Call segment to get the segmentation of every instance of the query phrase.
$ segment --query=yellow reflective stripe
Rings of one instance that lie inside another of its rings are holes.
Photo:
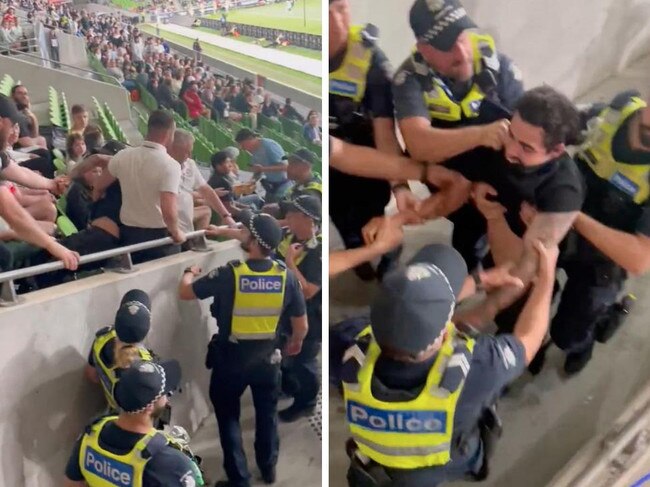
[[[233,308],[233,316],[275,316],[281,313],[282,309],[281,307],[277,308],[238,308]]]
[[[277,335],[274,333],[244,333],[246,334],[231,333],[231,335],[239,340],[259,340],[274,339]]]
[[[365,46],[361,35],[364,28],[363,26],[353,26],[350,29],[346,54],[344,59],[339,68],[329,74],[329,92],[334,95],[351,98],[358,103],[362,101],[365,95],[367,84],[367,75],[371,67],[372,53],[372,49]],[[354,93],[350,90],[354,87]]]
[[[389,446],[381,445],[352,432],[352,436],[359,445],[363,445],[368,448],[383,455],[398,457],[411,456],[427,456],[447,452],[450,448],[450,443],[443,443],[427,446]]]

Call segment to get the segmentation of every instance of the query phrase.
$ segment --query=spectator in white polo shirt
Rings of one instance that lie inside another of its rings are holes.
[[[184,232],[192,232],[195,228],[200,229],[208,228],[212,209],[222,217],[222,223],[234,227],[236,223],[213,188],[208,185],[199,170],[194,160],[190,159],[194,142],[194,136],[189,132],[178,128],[174,134],[173,141],[169,148],[169,155],[181,164],[181,181],[178,202],[179,228]],[[194,193],[206,204],[195,208],[194,203]]]
[[[182,244],[185,240],[185,236],[179,225],[178,212],[178,195],[181,179],[181,167],[166,151],[172,141],[175,129],[175,123],[171,115],[159,110],[151,113],[148,123],[148,131],[142,146],[125,149],[114,156],[107,165],[108,170],[103,172],[95,184],[95,192],[100,193],[114,181],[119,180],[122,192],[122,204],[120,215],[123,226],[120,233],[122,245],[130,245],[171,236],[175,244]],[[177,245],[168,245],[138,252],[132,255],[134,263],[143,262],[179,252],[181,248]]]

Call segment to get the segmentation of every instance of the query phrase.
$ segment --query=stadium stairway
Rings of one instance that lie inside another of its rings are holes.
[[[92,79],[78,75],[72,70],[60,70],[48,68],[12,57],[0,56],[0,77],[11,76],[16,83],[20,82],[28,88],[33,106],[33,110],[41,125],[49,125],[50,114],[49,110],[50,106],[49,95],[51,86],[57,93],[66,95],[68,107],[77,104],[83,104],[91,113],[91,120],[97,117],[95,99],[99,101],[103,108],[106,104],[110,109],[116,123],[122,130],[126,139],[132,144],[138,144],[142,139],[136,124],[137,120],[132,117],[131,108],[128,93],[122,86]]]

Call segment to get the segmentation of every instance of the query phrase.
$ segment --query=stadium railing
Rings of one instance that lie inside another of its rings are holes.
[[[164,238],[81,256],[79,263],[80,265],[112,259],[109,266],[103,269],[123,273],[129,273],[135,270],[131,257],[131,253],[173,244],[171,237]],[[20,296],[16,292],[15,281],[64,269],[62,261],[57,261],[25,268],[0,273],[0,306],[12,306],[21,302]],[[205,230],[191,232],[186,234],[190,249],[199,252],[205,252],[210,250],[205,235]]]

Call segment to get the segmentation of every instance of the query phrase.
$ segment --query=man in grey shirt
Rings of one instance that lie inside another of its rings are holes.
[[[176,244],[182,244],[185,240],[185,234],[179,229],[178,216],[178,195],[181,179],[181,167],[167,152],[167,148],[172,142],[176,124],[169,113],[159,110],[151,113],[148,123],[148,131],[142,146],[125,149],[112,158],[96,183],[94,191],[100,194],[116,179],[120,182],[122,193],[122,204],[120,215],[123,226],[121,230],[121,243],[126,246],[170,236]],[[134,263],[143,262],[179,252],[181,248],[177,245],[168,245],[132,254]]]

